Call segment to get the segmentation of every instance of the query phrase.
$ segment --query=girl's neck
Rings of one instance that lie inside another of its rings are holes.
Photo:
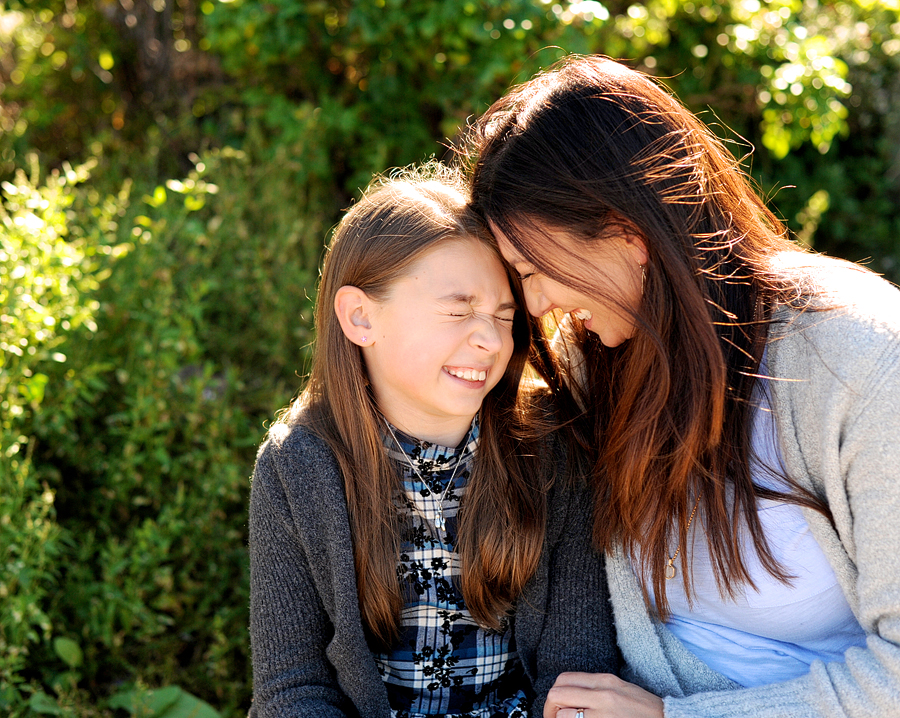
[[[420,441],[451,448],[458,446],[469,432],[472,424],[473,416],[467,419],[463,418],[455,421],[444,421],[433,423],[425,421],[416,421],[385,415],[386,419],[395,427],[407,435]]]

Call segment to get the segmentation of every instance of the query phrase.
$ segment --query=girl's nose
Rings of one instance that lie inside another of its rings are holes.
[[[470,337],[473,344],[491,353],[497,353],[502,349],[503,343],[503,339],[501,335],[501,328],[497,326],[498,320],[493,317],[484,316],[478,323],[477,327]]]

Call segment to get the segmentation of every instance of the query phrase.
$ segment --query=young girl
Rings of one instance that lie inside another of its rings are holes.
[[[588,410],[585,443],[596,448],[594,536],[608,552],[607,571],[627,683],[611,675],[571,674],[560,678],[547,700],[545,716],[559,718],[653,717],[849,718],[900,715],[900,426],[900,291],[862,267],[802,251],[752,189],[723,143],[653,79],[602,57],[573,57],[508,93],[476,125],[473,203],[492,226],[502,253],[522,277],[531,314],[566,313],[558,361],[546,367],[548,383],[559,390],[561,412]],[[572,594],[572,602],[593,603],[594,596]]]
[[[573,490],[547,492],[559,467],[559,453],[549,441],[534,438],[543,421],[533,399],[517,392],[530,345],[529,325],[510,286],[508,274],[483,225],[468,209],[458,176],[436,169],[376,183],[339,223],[325,261],[316,307],[317,344],[312,373],[301,395],[272,428],[257,458],[250,503],[251,621],[254,679],[253,716],[327,716],[516,718],[526,716],[533,693],[544,695],[560,670],[612,670],[618,665],[600,562],[589,548],[587,504]],[[597,605],[574,614],[565,594],[577,576],[598,598]]]

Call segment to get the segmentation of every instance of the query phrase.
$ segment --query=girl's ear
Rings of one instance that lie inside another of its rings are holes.
[[[350,341],[360,346],[368,346],[374,343],[374,338],[371,331],[372,327],[370,316],[373,305],[372,301],[364,291],[354,286],[346,285],[339,288],[336,293],[334,303],[334,308],[336,316],[343,332]]]

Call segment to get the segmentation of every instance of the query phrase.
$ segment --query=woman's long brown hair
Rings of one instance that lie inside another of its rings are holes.
[[[482,220],[467,207],[467,186],[459,174],[436,164],[376,180],[337,225],[325,259],[315,308],[316,339],[313,363],[307,386],[280,421],[305,426],[324,439],[335,454],[343,477],[353,539],[359,601],[363,620],[376,641],[388,646],[397,634],[402,599],[397,570],[401,526],[393,499],[401,486],[399,474],[388,458],[382,442],[384,423],[369,387],[362,351],[344,336],[333,310],[336,290],[345,285],[357,286],[377,301],[386,297],[394,282],[403,277],[422,255],[447,241],[475,241],[496,248]],[[460,506],[457,545],[461,569],[460,587],[468,610],[480,624],[495,630],[536,568],[543,540],[546,510],[545,493],[535,441],[535,411],[518,390],[531,341],[531,329],[524,312],[518,311],[513,325],[514,352],[504,376],[486,398],[480,411],[480,438],[468,487]]]
[[[570,338],[587,359],[576,382],[564,380],[565,368],[543,347],[538,367],[560,400],[564,415],[577,416],[583,406],[581,444],[594,452],[596,497],[594,534],[599,547],[608,551],[618,542],[639,566],[645,598],[651,585],[660,616],[668,615],[664,573],[666,559],[688,542],[687,523],[699,495],[697,519],[704,523],[719,591],[733,596],[739,586],[750,581],[740,535],[746,526],[764,568],[783,581],[790,578],[773,556],[760,525],[755,506],[759,497],[784,499],[828,513],[824,504],[787,477],[788,494],[755,487],[750,470],[751,399],[774,305],[780,302],[804,303],[796,281],[775,271],[775,255],[799,248],[787,239],[784,227],[753,191],[737,160],[699,120],[651,78],[603,57],[570,57],[498,100],[472,127],[468,155],[472,177],[473,206],[508,238],[521,256],[548,277],[609,305],[617,298],[601,295],[578,253],[555,243],[546,230],[560,231],[586,245],[628,232],[644,241],[649,257],[640,309],[628,311],[637,327],[634,337],[615,349],[603,347],[595,336],[579,327]],[[688,597],[692,596],[688,550],[680,550],[680,567]],[[584,389],[574,398],[568,389]]]

